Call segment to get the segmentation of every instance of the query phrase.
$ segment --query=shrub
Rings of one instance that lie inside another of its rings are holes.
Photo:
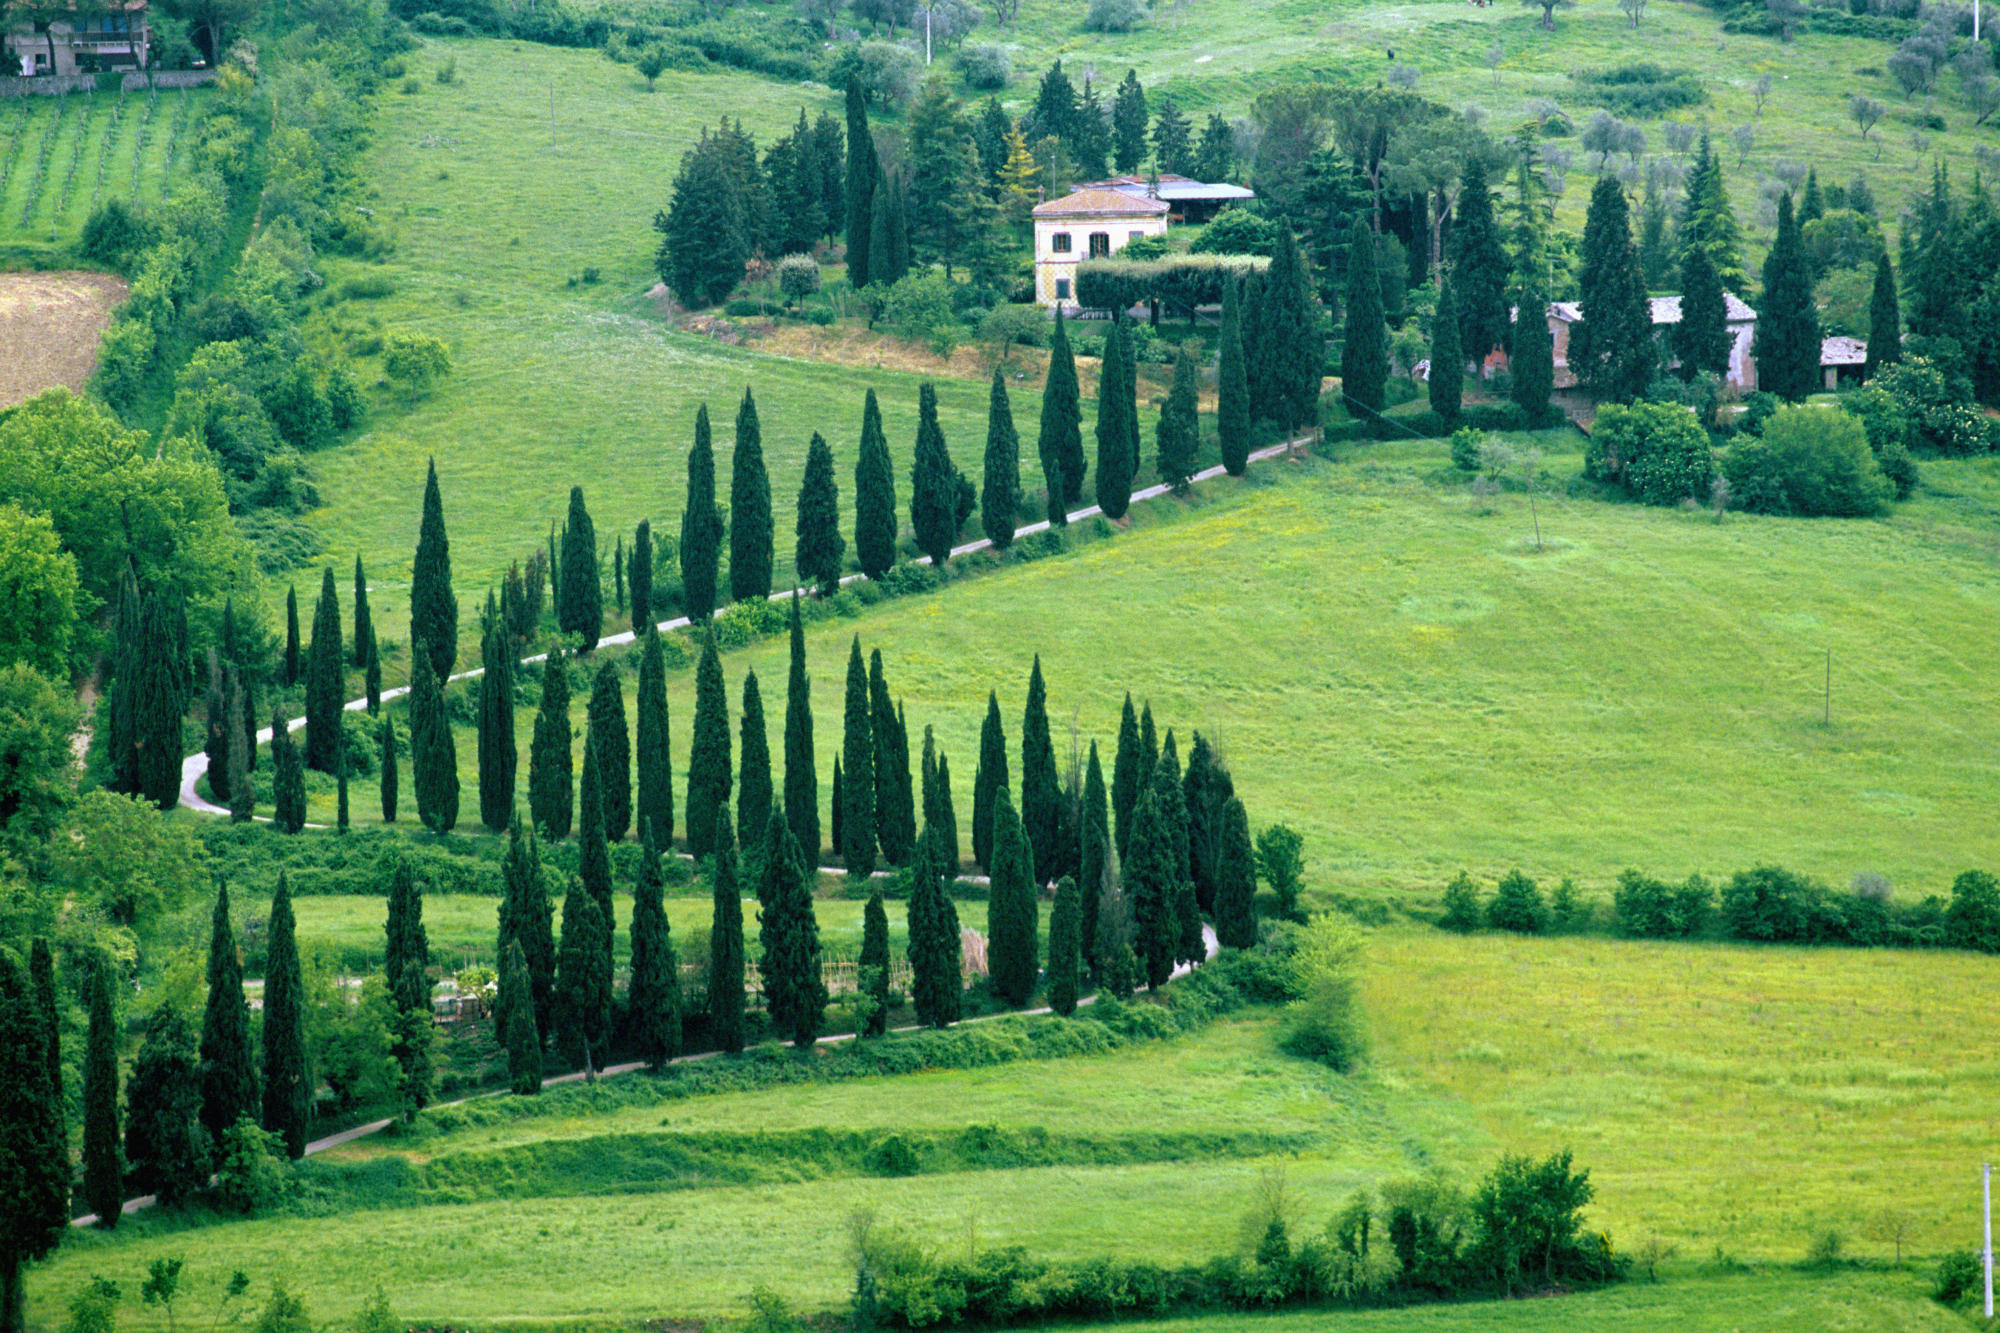
[[[113,199],[98,206],[87,219],[80,238],[79,253],[88,260],[122,271],[133,257],[153,244],[158,239],[158,229],[143,217],[135,213],[121,200]]]
[[[1488,903],[1486,911],[1487,924],[1493,928],[1526,934],[1541,934],[1548,926],[1548,912],[1539,888],[1534,880],[1517,869],[1508,873],[1498,884],[1494,898]]]
[[[1837,408],[1821,406],[1784,406],[1771,415],[1760,436],[1740,439],[1729,449],[1724,469],[1737,502],[1748,510],[1778,514],[1862,517],[1882,513],[1889,504],[1892,489],[1876,460],[1861,422]]]
[[[284,1185],[288,1171],[278,1135],[264,1131],[246,1117],[223,1133],[212,1189],[213,1195],[219,1205],[228,1210],[248,1215],[276,1200]]]
[[[907,273],[883,294],[881,320],[893,331],[904,338],[925,343],[938,355],[948,355],[957,342],[960,330],[951,306],[951,285],[939,271],[927,270]]]
[[[1316,915],[1297,936],[1297,945],[1291,961],[1301,996],[1286,1009],[1280,1043],[1289,1053],[1328,1065],[1341,1073],[1349,1071],[1365,1049],[1364,1025],[1356,991],[1364,952],[1363,937],[1353,921],[1341,913]]]
[[[1083,27],[1088,31],[1111,33],[1125,33],[1135,30],[1148,15],[1144,0],[1090,0]]]
[[[1649,938],[1683,938],[1697,933],[1705,922],[1713,900],[1713,890],[1705,878],[1695,874],[1679,888],[1629,869],[1620,874],[1614,900],[1620,931],[1626,935]]]
[[[1275,254],[1278,238],[1276,224],[1240,206],[1231,206],[1222,210],[1207,226],[1200,229],[1190,247],[1190,252],[1271,257]]]
[[[1225,280],[1268,267],[1268,260],[1251,256],[1204,254],[1175,256],[1159,259],[1128,259],[1121,257],[1086,261],[1078,266],[1075,297],[1081,306],[1098,309],[1124,309],[1136,303],[1155,300],[1186,316],[1198,305],[1219,303]]]
[[[1735,873],[1721,895],[1721,912],[1731,937],[1752,942],[1811,942],[1814,938],[1816,900],[1823,897],[1825,892],[1806,878],[1778,867],[1765,866]]]
[[[1003,89],[1011,78],[1011,56],[1005,47],[993,44],[978,44],[959,49],[954,59],[957,67],[967,87],[978,90],[990,91]]]
[[[1705,102],[1706,93],[1697,75],[1682,71],[1670,73],[1657,64],[1635,63],[1603,71],[1577,71],[1571,75],[1583,100],[1600,104],[1619,114],[1651,117]]]
[[[1583,900],[1572,879],[1566,877],[1561,880],[1551,898],[1550,905],[1550,924],[1557,931],[1582,930],[1590,925],[1593,912],[1591,905]]]
[[[1985,452],[1993,448],[1993,432],[1988,422],[1973,404],[1972,385],[1961,376],[1948,374],[1938,363],[1925,356],[1913,355],[1880,371],[1870,387],[1887,393],[1901,406],[1913,433],[1908,445],[1954,455]]]
[[[1483,450],[1486,440],[1485,432],[1467,426],[1453,431],[1449,442],[1451,459],[1456,467],[1465,472],[1476,472],[1480,470]]]
[[[906,48],[882,41],[864,41],[843,51],[844,62],[835,72],[834,86],[842,86],[851,81],[858,81],[865,98],[874,105],[886,108],[899,108],[909,100],[919,81],[922,69],[919,55]]]
[[[1278,917],[1293,921],[1298,918],[1297,901],[1304,869],[1302,836],[1288,826],[1280,823],[1268,826],[1257,834],[1254,854],[1258,876],[1272,891],[1278,902]]]
[[[1706,499],[1713,476],[1713,460],[1708,438],[1687,408],[1672,403],[1642,402],[1627,406],[1609,403],[1600,409],[1586,448],[1584,471],[1588,477],[1625,486],[1637,498],[1648,504],[1673,505],[1687,499]]]
[[[796,306],[807,296],[821,289],[821,270],[815,258],[808,254],[790,254],[781,259],[776,267],[776,275],[779,288],[789,303]]]
[[[1461,871],[1446,887],[1443,893],[1444,913],[1437,923],[1441,928],[1462,933],[1470,933],[1480,928],[1484,918],[1478,889],[1467,872]]]
[[[2000,883],[1984,871],[1968,870],[1957,877],[1952,886],[1951,899],[1945,918],[1950,943],[1955,947],[1991,953],[2000,952]]]
[[[1971,1251],[1959,1250],[1948,1253],[1940,1263],[1933,1280],[1932,1295],[1937,1301],[1954,1306],[1970,1292],[1977,1289],[1983,1275],[1981,1256]]]
[[[864,1165],[871,1174],[886,1177],[904,1177],[917,1174],[921,1168],[914,1148],[901,1134],[891,1133],[870,1148],[864,1156]]]

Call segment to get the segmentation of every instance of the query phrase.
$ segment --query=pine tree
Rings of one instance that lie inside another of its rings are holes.
[[[883,1036],[887,1031],[890,983],[889,932],[882,892],[877,888],[872,891],[864,909],[864,928],[858,967],[862,989],[874,1005],[857,1036]]]
[[[1222,807],[1218,842],[1215,909],[1215,925],[1220,945],[1227,948],[1246,949],[1255,946],[1257,934],[1254,859],[1246,812],[1241,800],[1232,797]]]
[[[733,832],[727,803],[717,809],[712,841],[714,846],[713,907],[710,941],[709,996],[709,1035],[717,1050],[725,1054],[742,1051],[745,1038],[745,959],[742,902],[738,886]]]
[[[1132,819],[1146,779],[1138,720],[1129,691],[1125,696],[1117,745],[1114,757],[1111,797],[1115,825],[1117,851],[1122,860],[1128,853]]]
[[[796,523],[795,566],[797,580],[815,589],[822,598],[838,592],[845,547],[839,524],[838,493],[831,448],[817,431],[811,437],[803,481],[798,497]]]
[[[413,653],[413,672],[410,696],[410,734],[411,762],[420,821],[436,835],[450,833],[457,820],[459,797],[456,751],[437,676],[431,671],[431,656],[420,644]]]
[[[480,682],[480,707],[478,733],[478,772],[481,821],[490,831],[501,832],[512,822],[518,758],[515,740],[514,696],[514,656],[504,629],[496,621],[482,639],[482,661],[484,669]]]
[[[287,616],[287,631],[283,664],[283,684],[288,687],[296,685],[303,676],[303,647],[295,584],[288,587],[286,608]]]
[[[1179,112],[1171,102],[1163,99],[1155,118],[1152,134],[1156,172],[1186,175],[1193,170],[1192,126],[1186,117]]]
[[[1713,151],[1709,135],[1703,132],[1694,162],[1687,176],[1677,235],[1679,248],[1678,259],[1684,270],[1691,249],[1705,249],[1726,290],[1742,290],[1745,282],[1741,256],[1741,231],[1726,192],[1721,157]]]
[[[432,673],[441,681],[449,676],[457,656],[458,608],[453,590],[449,546],[434,459],[429,462],[418,542],[412,569],[410,638],[413,653],[420,650],[428,652]]]
[[[1197,401],[1199,368],[1194,345],[1190,342],[1182,344],[1176,360],[1170,393],[1156,424],[1156,471],[1161,480],[1177,495],[1186,495],[1201,441]]]
[[[631,603],[631,624],[635,635],[648,634],[654,628],[653,607],[653,544],[649,520],[642,519],[637,526],[629,562],[628,584]]]
[[[566,1057],[593,1080],[608,1048],[612,999],[608,935],[596,900],[580,880],[573,876],[564,902],[556,995],[557,1034]]]
[[[1598,399],[1627,403],[1644,394],[1653,372],[1653,347],[1649,306],[1630,231],[1629,212],[1622,185],[1611,175],[1600,175],[1593,190],[1582,243],[1581,319],[1570,332],[1569,363]]]
[[[733,456],[730,501],[730,552],[729,567],[732,597],[736,602],[768,599],[773,588],[774,530],[770,485],[761,446],[761,432],[756,406],[750,388],[746,388],[736,419],[736,438]]]
[[[1097,913],[1111,850],[1109,803],[1097,746],[1093,739],[1089,752],[1079,816],[1080,884],[1079,900],[1081,949],[1084,960],[1094,968],[1097,955]]]
[[[0,1143],[7,1145],[0,1157],[0,1234],[0,1325],[9,1333],[21,1333],[25,1327],[24,1266],[53,1252],[67,1231],[70,1171],[66,1124],[59,1092],[50,1079],[43,1053],[44,1022],[30,984],[12,955],[0,949]]]
[[[1046,688],[1038,654],[1034,655],[1023,718],[1021,784],[1019,816],[1037,868],[1057,865],[1062,792],[1047,710]]]
[[[1146,984],[1154,990],[1171,975],[1179,943],[1179,926],[1176,912],[1177,884],[1173,871],[1172,831],[1163,817],[1158,789],[1150,783],[1141,795],[1134,813],[1129,854],[1123,860],[1123,890],[1131,904],[1135,932],[1134,949],[1141,963]]]
[[[1310,260],[1300,249],[1288,219],[1279,218],[1277,252],[1266,275],[1260,335],[1270,359],[1271,381],[1269,387],[1271,415],[1289,430],[1316,426],[1325,355],[1320,306],[1312,280]],[[1386,328],[1381,334],[1384,345],[1383,378],[1386,384]]]
[[[1058,882],[1050,922],[1046,993],[1050,1007],[1056,1014],[1066,1017],[1073,1013],[1077,1005],[1081,971],[1082,943],[1080,896],[1075,880],[1066,876]]]
[[[380,777],[380,799],[382,819],[385,824],[394,824],[397,818],[399,791],[398,750],[393,719],[384,717],[381,730]]]
[[[1026,1004],[1033,992],[1038,974],[1038,937],[1035,862],[1031,848],[1005,787],[996,790],[992,815],[993,845],[988,904],[988,953],[991,984],[998,997],[1017,1007]]]
[[[1097,445],[1096,500],[1105,515],[1115,521],[1123,518],[1129,508],[1133,477],[1137,464],[1137,437],[1127,433],[1128,420],[1135,414],[1135,382],[1128,335],[1122,316],[1114,315],[1111,328],[1106,336],[1099,377],[1095,433]]]
[[[716,607],[723,523],[715,498],[715,467],[709,418],[705,402],[698,408],[688,466],[688,500],[682,519],[679,555],[683,589],[683,608],[693,622],[706,621]]]
[[[542,1042],[529,989],[526,961],[520,942],[511,940],[502,955],[496,1010],[497,1035],[507,1054],[510,1088],[517,1095],[534,1095],[540,1091],[543,1072]]]
[[[938,831],[926,827],[914,859],[908,911],[906,953],[912,969],[911,1003],[920,1024],[941,1029],[959,1020],[963,990],[960,932],[955,908],[948,893]]]
[[[1485,162],[1475,153],[1467,163],[1453,219],[1449,252],[1459,320],[1461,353],[1472,361],[1483,363],[1493,351],[1507,344],[1509,325],[1507,294],[1509,262],[1495,215]]]
[[[1038,448],[1048,499],[1048,517],[1051,524],[1066,525],[1068,507],[1079,500],[1086,467],[1082,443],[1078,379],[1063,313],[1058,307],[1043,393],[1038,440]]]
[[[161,1203],[172,1207],[206,1186],[210,1143],[200,1121],[201,1077],[195,1035],[170,1000],[157,1005],[148,1023],[145,1038],[132,1066],[127,1087],[124,1148],[135,1188],[152,1190]],[[6,982],[0,978],[0,1015],[5,1013]],[[16,1040],[8,1040],[1,1051],[19,1050]],[[5,1085],[8,1091],[23,1085],[10,1077]],[[21,1197],[9,1183],[9,1198]],[[0,961],[0,971],[12,965]]]
[[[367,582],[361,557],[357,553],[354,571],[354,599],[353,640],[351,664],[358,669],[365,668],[368,662],[369,648],[373,638],[372,616],[368,596]]]
[[[896,502],[893,469],[874,388],[866,392],[855,480],[856,494],[856,557],[864,574],[875,580],[881,579],[895,563],[897,531]]]
[[[995,692],[989,691],[988,708],[982,725],[980,750],[975,776],[972,837],[974,857],[978,864],[990,871],[992,866],[994,810],[999,794],[1009,787],[1004,730]]]
[[[715,639],[711,633],[704,643],[697,668],[686,805],[689,851],[698,861],[712,853],[716,813],[729,803],[732,788],[731,749],[726,689]]]
[[[598,669],[587,711],[590,741],[597,747],[605,837],[611,842],[621,841],[632,825],[631,746],[619,669],[616,663],[606,662]]]
[[[297,834],[303,830],[305,823],[304,765],[296,744],[292,741],[283,713],[274,713],[272,724],[271,761],[273,797],[273,826],[282,833]]]
[[[912,472],[911,520],[918,547],[940,571],[947,562],[959,528],[958,473],[951,463],[944,435],[938,422],[935,386],[927,381],[920,387],[919,424]]]
[[[572,487],[561,549],[562,571],[556,603],[557,625],[562,632],[578,637],[580,651],[589,652],[597,645],[602,629],[604,614],[601,571],[593,522],[588,512],[581,487]]]
[[[89,992],[89,1021],[84,1068],[82,1157],[83,1173],[82,1199],[96,1215],[99,1227],[113,1230],[119,1222],[123,1199],[123,1164],[120,1153],[119,1092],[113,966],[108,956],[98,951],[90,959]]]
[[[1455,422],[1461,409],[1464,359],[1460,343],[1461,329],[1455,289],[1451,275],[1441,279],[1437,308],[1434,317],[1428,379],[1428,398],[1430,406],[1448,425]]]
[[[570,693],[565,659],[559,647],[548,654],[544,664],[541,695],[532,736],[529,766],[529,803],[531,825],[548,839],[560,841],[570,835],[574,812],[573,738],[569,713]]]
[[[1727,307],[1721,283],[1705,248],[1692,249],[1683,270],[1683,290],[1680,319],[1669,332],[1673,349],[1680,362],[1681,378],[1691,380],[1703,370],[1722,376],[1727,373],[1733,339],[1727,329]]]
[[[287,876],[281,871],[271,906],[264,994],[263,1128],[281,1137],[288,1156],[295,1160],[303,1156],[312,1121],[315,1080],[308,1055],[305,1000],[295,919]]]
[[[1019,468],[1019,441],[1002,372],[996,364],[991,383],[986,448],[983,463],[981,510],[982,530],[996,548],[1004,549],[1012,544],[1021,494]]]
[[[1810,265],[1788,193],[1779,197],[1777,234],[1763,267],[1763,288],[1752,352],[1756,360],[1760,387],[1790,401],[1798,401],[1819,389],[1821,336]]]
[[[810,883],[801,866],[799,852],[781,813],[773,813],[767,827],[759,899],[764,905],[760,935],[762,954],[761,968],[766,1004],[775,1031],[789,1035],[796,1047],[811,1047],[821,1032],[828,995],[821,978],[821,951]]]
[[[615,931],[613,874],[603,820],[602,767],[596,737],[586,739],[578,800],[578,878],[597,906],[601,934],[606,953],[605,967],[610,968]]]
[[[305,761],[308,767],[323,772],[333,772],[336,738],[344,696],[344,676],[339,613],[332,569],[323,570],[322,586],[313,621],[313,634],[306,665],[306,696]]]
[[[499,912],[497,951],[502,957],[518,945],[526,972],[532,1023],[536,1033],[546,1033],[551,1027],[556,958],[553,925],[553,908],[535,832],[522,826],[518,816],[510,826],[508,848],[501,862],[503,897]]]
[[[663,904],[663,887],[658,854],[649,837],[641,861],[641,871],[635,883],[631,933],[631,975],[628,991],[628,1015],[636,1052],[656,1071],[680,1053],[681,1025],[678,964],[671,938],[671,928]]]
[[[1241,331],[1242,288],[1236,281],[1225,281],[1218,360],[1217,431],[1223,466],[1230,476],[1242,476],[1247,470],[1251,425],[1244,347]]]
[[[807,865],[816,868],[820,863],[821,843],[813,720],[799,597],[792,598],[790,649],[785,725],[784,812]]]
[[[674,827],[674,805],[671,758],[671,722],[665,683],[664,651],[658,634],[648,634],[641,655],[637,690],[636,745],[635,751],[637,792],[634,815],[642,840],[649,835],[662,850],[671,846]]]
[[[836,775],[840,816],[836,837],[848,876],[859,879],[873,873],[876,845],[876,792],[875,757],[877,750],[868,684],[857,635],[851,645],[845,691],[842,765]]]
[[[743,687],[740,726],[740,775],[738,781],[738,824],[740,845],[750,854],[763,847],[763,836],[773,808],[773,787],[767,729],[759,684],[755,672],[747,671]]]
[[[1146,156],[1148,117],[1146,97],[1133,69],[1129,69],[1117,89],[1112,111],[1113,159],[1117,171],[1123,175],[1135,171]]]
[[[1878,256],[1870,309],[1870,326],[1864,377],[1871,380],[1880,368],[1901,361],[1901,322],[1896,281],[1886,248]]]
[[[914,832],[907,744],[902,735],[901,721],[887,688],[880,649],[870,654],[869,701],[874,748],[873,765],[875,791],[873,814],[877,846],[884,861],[894,866],[908,863]]]
[[[846,219],[845,225],[847,274],[851,285],[857,291],[870,283],[869,242],[872,223],[872,202],[879,168],[868,120],[865,97],[859,80],[850,80],[846,92],[846,155],[845,185]]]
[[[1350,237],[1342,370],[1342,395],[1350,410],[1373,421],[1384,408],[1388,366],[1387,343],[1380,280],[1376,267],[1375,239],[1365,220],[1357,216]]]
[[[245,1117],[255,1118],[259,1107],[256,1069],[251,1044],[249,1012],[243,989],[242,967],[231,923],[227,883],[219,885],[212,921],[207,968],[208,989],[200,1047],[202,1078],[201,1121],[212,1142],[220,1143],[223,1132]]]

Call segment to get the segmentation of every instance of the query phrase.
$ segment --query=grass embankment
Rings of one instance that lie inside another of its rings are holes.
[[[0,251],[52,257],[76,240],[94,205],[113,199],[142,207],[155,207],[170,195],[173,182],[190,171],[194,124],[204,112],[210,93],[205,88],[121,93],[74,93],[59,97],[25,96],[0,101]]]

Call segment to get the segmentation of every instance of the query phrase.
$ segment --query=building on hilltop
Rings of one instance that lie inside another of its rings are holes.
[[[59,17],[61,10],[53,5],[33,11],[42,16],[15,18],[0,36],[0,53],[5,56],[4,71],[24,76],[86,74],[104,71],[147,69],[151,35],[148,20],[148,0],[112,0],[84,5],[77,0],[68,0],[68,17]]]
[[[1204,223],[1225,205],[1256,198],[1253,192],[1241,186],[1204,183],[1174,174],[1155,179],[1126,176],[1081,185],[1070,194],[1038,204],[1033,210],[1035,299],[1042,306],[1074,309],[1076,269],[1083,260],[1109,258],[1135,239],[1164,235],[1170,222]]]

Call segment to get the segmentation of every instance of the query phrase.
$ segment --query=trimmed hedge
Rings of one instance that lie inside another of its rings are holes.
[[[1195,306],[1221,303],[1225,281],[1266,269],[1271,261],[1261,256],[1192,254],[1148,260],[1103,259],[1086,261],[1077,267],[1076,300],[1087,308],[1123,310],[1141,302],[1156,300],[1191,317]]]

